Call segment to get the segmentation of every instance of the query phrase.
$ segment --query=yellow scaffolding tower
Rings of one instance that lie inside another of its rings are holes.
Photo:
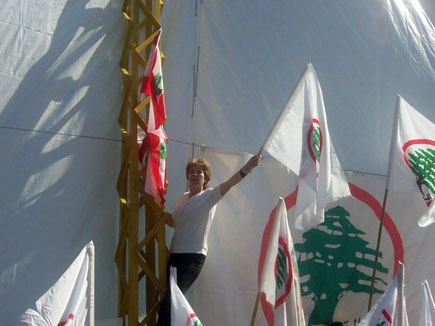
[[[163,5],[162,0],[125,0],[122,10],[125,20],[125,41],[120,64],[123,74],[122,104],[118,121],[121,131],[122,138],[121,153],[121,166],[117,183],[117,189],[120,201],[119,240],[115,256],[115,260],[119,275],[118,290],[118,316],[123,318],[123,324],[128,326],[147,325],[155,325],[157,309],[165,291],[167,251],[165,241],[165,231],[163,214],[164,208],[155,203],[151,196],[144,192],[145,171],[140,166],[138,160],[138,136],[145,128],[146,119],[150,100],[149,96],[139,101],[139,91],[153,39],[160,28],[160,18]]]

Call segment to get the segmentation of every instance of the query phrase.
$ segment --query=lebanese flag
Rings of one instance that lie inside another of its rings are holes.
[[[175,267],[170,267],[170,278],[171,300],[171,326],[202,326],[202,323],[196,315],[189,303],[178,286],[176,280],[176,274],[177,272]]]
[[[428,282],[425,280],[422,284],[422,288],[423,292],[422,299],[420,315],[419,326],[431,326],[435,325],[435,305],[434,300],[432,296]]]
[[[405,288],[404,281],[404,264],[399,263],[398,273],[392,282],[380,298],[361,321],[357,326],[376,326],[380,325],[387,326],[409,326],[406,309],[404,289]]]
[[[151,195],[158,204],[164,205],[167,188],[166,168],[167,164],[167,147],[168,139],[162,125],[156,130],[151,130],[147,132],[146,137],[143,141],[139,151],[139,159],[142,163],[146,152],[148,150],[146,175],[145,182],[145,192]]]
[[[142,164],[147,150],[148,150],[145,184],[145,192],[149,194],[154,198],[155,202],[161,205],[165,203],[165,197],[167,189],[166,169],[167,163],[167,150],[168,138],[164,130],[163,125],[166,119],[163,82],[160,51],[158,45],[162,29],[160,27],[154,39],[145,71],[142,85],[141,92],[151,97],[146,134],[146,138],[143,140],[139,150],[139,160]]]
[[[418,221],[418,225],[422,227],[432,224],[435,220],[435,206],[434,202],[435,194],[435,124],[430,121],[411,106],[402,98],[398,95],[394,121],[387,179],[387,189],[392,192],[411,193],[413,192],[421,195],[421,209],[423,214]]]
[[[274,211],[273,223],[271,233],[268,244],[262,270],[260,274],[259,291],[261,294],[261,301],[263,312],[269,326],[276,325],[305,326],[304,312],[302,307],[297,260],[290,231],[288,226],[286,205],[283,198],[280,197],[278,204]]]
[[[25,311],[23,315],[16,321],[15,326],[94,326],[94,246],[92,241],[84,247],[78,256],[67,270],[47,292],[37,300],[34,306]]]
[[[141,89],[141,93],[151,97],[150,102],[150,112],[148,122],[148,130],[155,130],[164,124],[166,117],[163,80],[160,49],[158,45],[162,29],[160,28],[153,41],[150,53],[144,75]]]
[[[283,109],[276,123],[272,129],[262,148],[267,151],[274,157],[299,177],[297,202],[294,211],[296,219],[296,228],[306,230],[323,222],[324,208],[329,203],[350,196],[350,190],[330,138],[323,99],[322,91],[313,66],[309,64]]]

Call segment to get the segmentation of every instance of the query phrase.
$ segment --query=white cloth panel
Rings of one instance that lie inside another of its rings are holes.
[[[200,6],[198,89],[194,104],[194,141],[209,147],[254,153],[258,150],[306,65],[311,62],[316,69],[323,91],[332,141],[344,169],[385,175],[388,163],[388,153],[396,95],[400,94],[429,119],[435,120],[435,110],[431,107],[435,101],[435,77],[434,73],[435,57],[434,28],[415,1],[408,0],[332,2],[310,0],[301,2],[282,0],[270,2],[259,0],[247,1],[237,0],[204,0]],[[191,113],[190,101],[194,90],[186,90],[186,84],[190,83],[192,63],[196,54],[184,40],[196,37],[191,23],[185,30],[177,30],[176,35],[185,35],[180,40],[171,35],[162,35],[176,41],[166,53],[167,61],[176,60],[184,53],[191,59],[188,63],[184,57],[179,65],[166,66],[165,83],[168,96],[172,92],[180,101],[168,103],[168,133],[170,138],[187,131],[189,124],[179,119],[181,109],[185,120]],[[181,4],[175,6],[181,16]]]
[[[115,318],[117,313],[117,273],[113,259],[116,246],[119,208],[115,185],[119,169],[120,147],[120,134],[117,122],[120,106],[122,75],[118,64],[123,42],[123,21],[120,2],[112,0],[46,0],[2,0],[0,15],[0,32],[2,36],[0,47],[0,234],[0,325],[10,325],[60,277],[83,246],[93,239],[96,249],[96,299],[95,314],[97,319]]]

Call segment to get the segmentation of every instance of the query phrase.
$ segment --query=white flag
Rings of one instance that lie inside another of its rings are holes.
[[[274,215],[274,219],[259,285],[259,292],[263,293],[262,300],[262,306],[265,317],[269,325],[276,325],[305,326],[305,321],[300,292],[299,277],[296,255],[294,249],[292,237],[288,226],[286,205],[283,198],[280,198]]]
[[[432,296],[428,282],[425,280],[422,284],[423,292],[421,308],[420,315],[419,326],[434,326],[435,324],[435,305],[434,300]]]
[[[176,282],[176,268],[171,266],[170,271],[170,278],[171,300],[171,326],[203,326],[199,319],[194,312],[192,308],[180,289],[179,288]]]
[[[376,326],[380,325],[387,326],[408,326],[408,319],[406,309],[404,289],[404,264],[399,263],[398,273],[392,282],[380,298],[361,321],[357,326]]]
[[[297,201],[294,214],[297,218],[295,227],[305,230],[323,222],[323,210],[327,203],[335,201],[350,195],[350,191],[330,138],[321,88],[313,67],[309,64],[286,104],[263,146],[270,154],[287,167],[299,177]]]
[[[34,307],[29,309],[19,318],[15,324],[17,326],[94,326],[94,246],[91,240],[85,247],[67,270],[47,292],[37,300]]]
[[[424,214],[418,219],[418,224],[423,227],[435,222],[435,207],[434,203],[435,193],[435,125],[418,112],[398,95],[390,152],[389,164],[387,180],[387,189],[396,192],[415,192],[422,195],[421,207]]]

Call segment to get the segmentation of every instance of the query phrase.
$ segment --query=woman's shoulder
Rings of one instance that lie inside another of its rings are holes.
[[[174,212],[179,208],[188,196],[189,194],[189,192],[184,192],[186,193],[181,194],[177,200],[174,206],[173,211]]]

